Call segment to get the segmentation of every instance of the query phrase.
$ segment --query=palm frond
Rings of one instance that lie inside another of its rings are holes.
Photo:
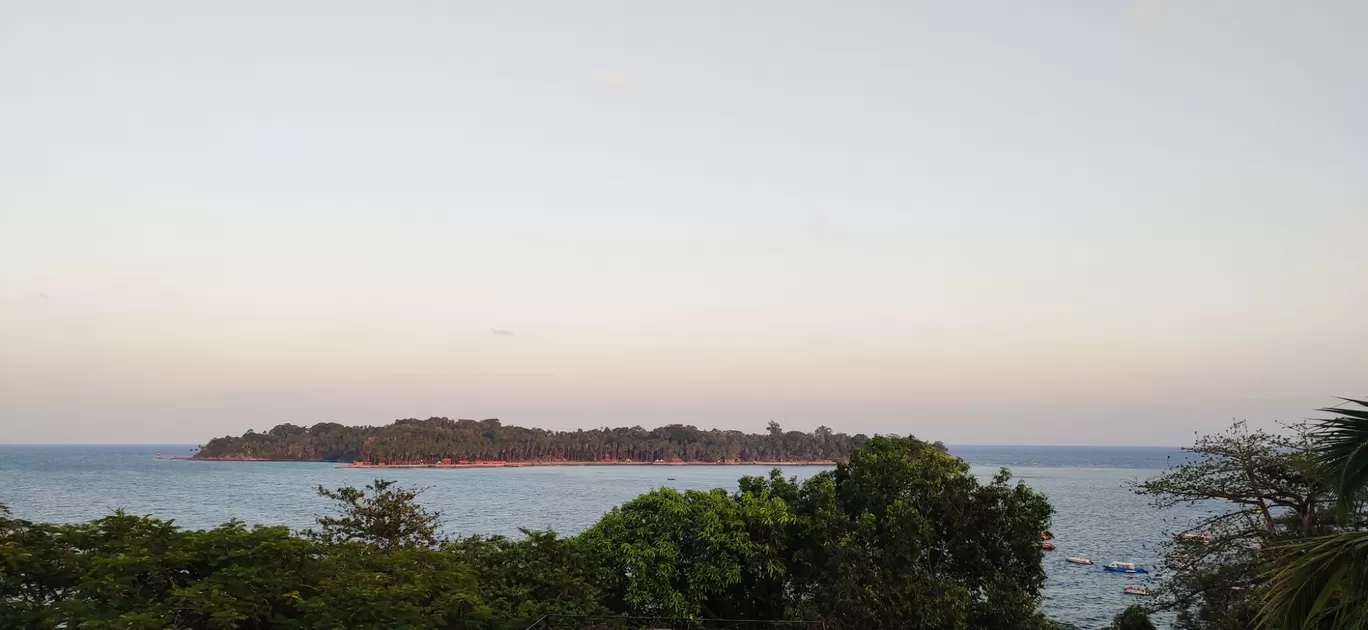
[[[1318,537],[1278,547],[1281,557],[1272,574],[1267,599],[1258,616],[1259,627],[1284,630],[1368,630],[1368,532],[1351,532]]]
[[[1346,509],[1352,506],[1356,498],[1368,485],[1368,402],[1351,399],[1341,399],[1346,402],[1358,405],[1361,409],[1329,408],[1318,409],[1320,412],[1336,414],[1334,418],[1315,420],[1316,426],[1310,434],[1318,443],[1320,465],[1330,474],[1339,497],[1341,507]]]

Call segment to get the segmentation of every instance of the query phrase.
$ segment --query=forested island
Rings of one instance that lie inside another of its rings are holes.
[[[648,430],[639,426],[569,431],[559,431],[503,425],[498,419],[472,420],[435,417],[426,419],[404,419],[385,426],[348,426],[335,423],[321,423],[306,427],[283,423],[261,434],[250,430],[241,436],[217,437],[201,447],[193,458],[215,460],[269,460],[355,462],[364,465],[456,465],[489,462],[532,463],[824,463],[846,461],[853,450],[870,439],[863,434],[847,435],[821,425],[812,432],[784,431],[777,422],[769,422],[767,434],[751,434],[734,430],[702,430],[693,426],[673,424]]]

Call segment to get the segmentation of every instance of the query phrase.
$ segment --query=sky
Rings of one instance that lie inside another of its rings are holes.
[[[958,444],[1182,445],[1239,417],[1265,427],[1368,390],[1368,3],[1240,1],[728,2],[238,0],[234,2],[0,0],[0,442],[193,443],[285,422],[379,424],[406,417],[489,418],[554,429],[681,423],[761,432],[772,419],[791,429],[906,434]]]

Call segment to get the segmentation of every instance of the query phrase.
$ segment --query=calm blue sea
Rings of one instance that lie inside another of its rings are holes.
[[[377,475],[426,488],[423,503],[443,512],[447,529],[454,534],[516,534],[519,527],[548,528],[574,534],[595,522],[606,510],[655,487],[734,490],[739,476],[766,474],[767,467],[729,466],[650,467],[646,466],[430,470],[426,469],[356,470],[320,463],[214,462],[155,460],[155,452],[168,456],[188,453],[192,445],[84,446],[0,446],[0,500],[19,517],[34,521],[75,522],[99,517],[117,509],[171,519],[188,528],[210,527],[234,518],[253,524],[281,524],[303,529],[330,507],[313,492],[317,486],[361,485]],[[1199,508],[1156,511],[1129,490],[1129,484],[1151,477],[1184,457],[1174,448],[952,446],[950,451],[974,465],[975,474],[990,476],[1002,465],[1049,498],[1056,510],[1053,528],[1059,549],[1045,555],[1049,572],[1044,607],[1049,616],[1087,628],[1100,628],[1135,598],[1122,593],[1124,585],[1144,580],[1063,562],[1064,555],[1084,554],[1100,563],[1121,559],[1152,567],[1160,560],[1160,542],[1202,515]],[[795,466],[785,472],[805,478],[823,468]]]

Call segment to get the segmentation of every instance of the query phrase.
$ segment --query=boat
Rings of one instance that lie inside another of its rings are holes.
[[[1126,573],[1131,574],[1142,574],[1148,572],[1143,568],[1139,567],[1133,563],[1125,562],[1118,562],[1114,561],[1103,567],[1105,571]]]
[[[162,459],[162,456],[160,452],[156,452],[155,457],[155,459],[159,460]]]
[[[1146,596],[1150,594],[1148,590],[1141,586],[1129,585],[1124,588],[1124,592],[1131,595]]]
[[[1199,542],[1203,544],[1210,544],[1212,540],[1211,536],[1205,533],[1192,531],[1182,533],[1177,536],[1178,540],[1189,542]]]
[[[1095,563],[1091,559],[1084,556],[1068,556],[1065,558],[1066,562],[1083,565],[1091,565]]]
[[[1046,530],[1041,533],[1042,540],[1053,540],[1054,536],[1051,531]]]
[[[1040,543],[1040,548],[1047,551],[1056,549],[1056,545],[1054,543],[1047,541],[1043,541],[1045,542]]]

